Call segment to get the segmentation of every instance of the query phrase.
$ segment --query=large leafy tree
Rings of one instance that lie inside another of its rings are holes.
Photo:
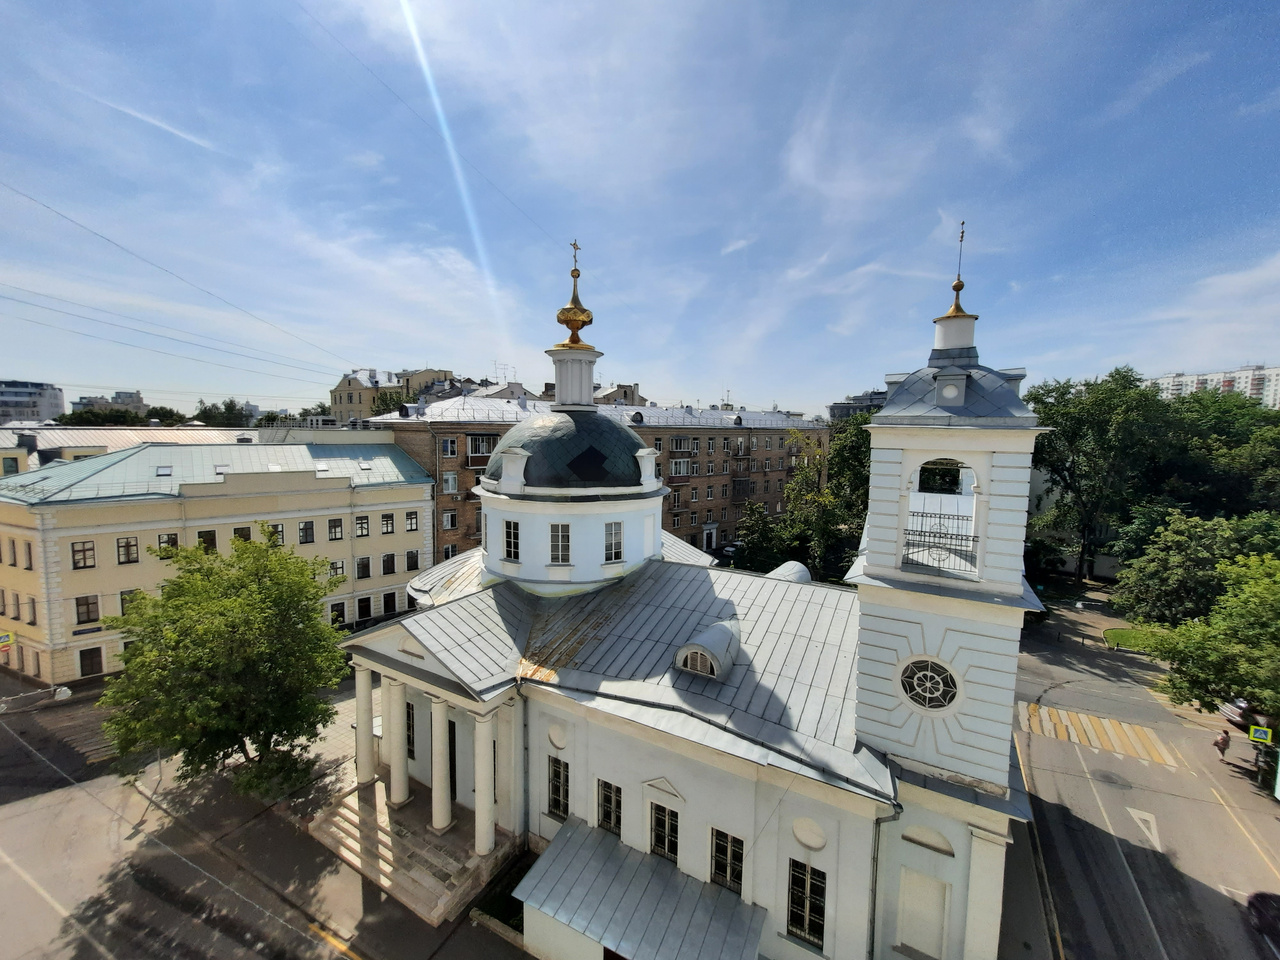
[[[148,408],[146,417],[148,421],[152,419],[160,420],[162,426],[173,426],[188,421],[189,417],[176,409],[165,406],[152,406]]]
[[[122,409],[89,409],[67,413],[54,418],[57,423],[72,426],[146,426],[149,420],[133,411]]]
[[[338,635],[324,614],[322,600],[344,577],[330,577],[326,558],[306,559],[273,543],[268,526],[262,525],[262,540],[233,540],[230,556],[196,547],[165,551],[174,573],[161,584],[159,596],[137,594],[122,617],[106,619],[107,626],[121,629],[129,642],[123,654],[125,672],[109,681],[101,703],[113,711],[103,727],[121,755],[159,749],[182,754],[180,778],[190,778],[238,757],[244,761],[235,771],[236,784],[250,792],[271,792],[298,782],[309,769],[305,752],[336,711],[317,691],[335,686],[346,672]]]
[[[1048,496],[1044,511],[1035,519],[1038,528],[1071,531],[1077,556],[1076,575],[1082,579],[1098,550],[1109,541],[1113,528],[1128,519],[1128,507],[1150,489],[1153,470],[1166,454],[1171,410],[1131,367],[1119,367],[1103,378],[1083,381],[1063,380],[1047,381],[1028,390],[1025,398],[1037,414],[1040,424],[1052,429],[1037,438],[1033,464],[1045,474]]]
[[[378,393],[374,400],[371,411],[373,416],[397,412],[400,406],[409,402],[406,394],[399,391],[383,391]]]
[[[246,406],[242,405],[233,398],[228,398],[220,403],[207,404],[203,399],[198,400],[195,419],[209,426],[234,427],[245,427],[249,426],[253,418]]]
[[[1267,716],[1280,716],[1280,560],[1268,555],[1242,558],[1219,567],[1227,586],[1207,617],[1187,621],[1174,630],[1153,635],[1148,641],[1152,652],[1171,665],[1164,683],[1174,703],[1197,702],[1200,709],[1213,710],[1221,703],[1234,697],[1243,697]]]

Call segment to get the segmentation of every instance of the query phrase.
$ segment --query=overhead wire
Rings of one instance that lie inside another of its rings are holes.
[[[241,313],[322,352],[353,366],[352,361],[314,343],[298,334],[268,320],[244,308],[224,297],[182,276],[176,272],[138,253],[99,231],[0,179],[0,186],[59,217],[113,246],[132,257],[174,278],[192,288],[211,297]]]

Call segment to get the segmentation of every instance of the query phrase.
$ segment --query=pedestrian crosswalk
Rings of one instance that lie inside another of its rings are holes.
[[[1120,756],[1127,756],[1173,768],[1178,766],[1174,752],[1162,742],[1151,728],[1109,718],[1103,718],[1058,708],[1046,707],[1036,703],[1018,702],[1020,727],[1026,732],[1082,744]]]

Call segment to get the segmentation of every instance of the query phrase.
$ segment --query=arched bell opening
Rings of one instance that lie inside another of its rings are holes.
[[[975,472],[961,461],[940,457],[923,464],[913,473],[903,542],[902,569],[912,572],[970,579],[978,575],[978,539],[975,533]]]

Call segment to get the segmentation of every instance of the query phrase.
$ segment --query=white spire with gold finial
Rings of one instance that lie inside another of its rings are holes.
[[[579,331],[593,322],[593,313],[583,306],[579,298],[577,255],[580,248],[575,239],[570,245],[573,250],[574,264],[571,274],[573,281],[572,294],[569,303],[558,311],[556,321],[570,329],[570,337],[545,352],[554,363],[556,380],[554,410],[586,410],[596,412],[594,400],[594,364],[603,354],[580,339]]]
[[[960,304],[960,293],[964,288],[964,283],[961,277],[960,269],[962,258],[964,235],[964,222],[962,220],[959,239],[960,247],[957,268],[957,276],[952,288],[955,293],[954,301],[947,313],[935,319],[935,337],[934,350],[956,350],[974,347],[974,328],[977,315],[968,314]]]

